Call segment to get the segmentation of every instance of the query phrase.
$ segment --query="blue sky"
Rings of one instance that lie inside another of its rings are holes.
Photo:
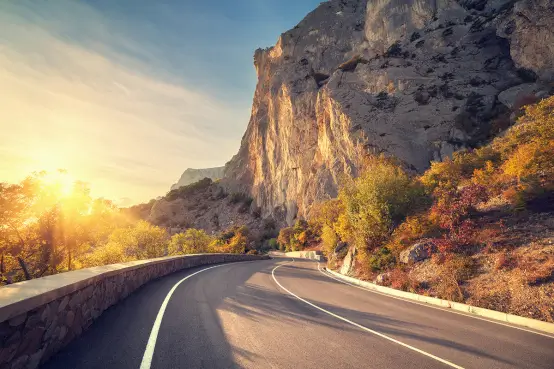
[[[281,33],[291,28],[321,1],[267,0],[208,1],[103,0],[93,1],[0,1],[0,128],[4,132],[0,139],[0,181],[16,182],[34,170],[65,168],[77,178],[90,182],[94,194],[125,203],[136,203],[163,194],[187,167],[207,167],[223,165],[237,150],[248,121],[256,81],[252,55],[256,48],[272,46]]]

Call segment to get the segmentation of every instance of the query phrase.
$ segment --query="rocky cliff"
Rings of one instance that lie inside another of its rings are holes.
[[[171,186],[171,190],[197,182],[205,178],[209,178],[213,180],[217,180],[222,178],[224,174],[224,167],[216,167],[214,168],[196,169],[190,168],[186,169],[181,176],[177,183],[176,183]]]
[[[551,0],[332,0],[321,4],[293,29],[283,33],[273,47],[255,52],[254,63],[258,77],[250,121],[238,152],[226,166],[222,184],[230,191],[242,191],[250,194],[265,216],[271,215],[279,221],[291,223],[298,214],[305,215],[313,202],[336,194],[338,181],[345,174],[356,174],[366,153],[380,153],[397,156],[412,171],[422,171],[434,160],[440,160],[460,148],[474,146],[501,132],[513,121],[512,111],[519,103],[551,94],[554,65],[554,6]]]

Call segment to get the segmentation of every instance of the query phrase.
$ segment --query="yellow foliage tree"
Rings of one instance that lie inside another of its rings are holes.
[[[168,246],[169,255],[189,254],[204,253],[209,252],[210,247],[209,247],[213,240],[214,239],[203,230],[191,228],[182,233],[173,235]]]

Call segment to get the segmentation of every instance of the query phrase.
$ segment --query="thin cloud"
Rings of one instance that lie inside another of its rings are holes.
[[[230,106],[188,86],[155,77],[154,73],[146,73],[140,62],[127,58],[124,63],[100,52],[103,47],[87,48],[59,36],[59,29],[52,33],[45,25],[51,21],[33,12],[29,19],[3,12],[3,35],[10,35],[9,42],[4,42],[0,54],[0,127],[3,133],[0,139],[0,180],[15,182],[33,170],[66,168],[75,176],[90,183],[96,195],[115,199],[125,197],[138,201],[143,201],[163,193],[185,167],[207,167],[221,165],[235,153],[241,132],[237,132],[237,127],[245,126],[249,111]],[[86,21],[88,8],[80,6],[79,15],[86,27],[93,27]],[[129,49],[137,48],[136,41],[128,41]],[[98,14],[90,9],[90,18],[97,18]],[[125,44],[125,40],[119,37],[118,43]]]

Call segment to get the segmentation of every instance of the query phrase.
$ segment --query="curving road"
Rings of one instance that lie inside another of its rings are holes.
[[[399,299],[360,289],[333,279],[320,270],[316,262],[284,259],[224,264],[208,269],[201,267],[174,274],[148,284],[103,314],[87,332],[51,359],[43,368],[116,369],[206,368],[497,368],[554,368],[554,337]]]

